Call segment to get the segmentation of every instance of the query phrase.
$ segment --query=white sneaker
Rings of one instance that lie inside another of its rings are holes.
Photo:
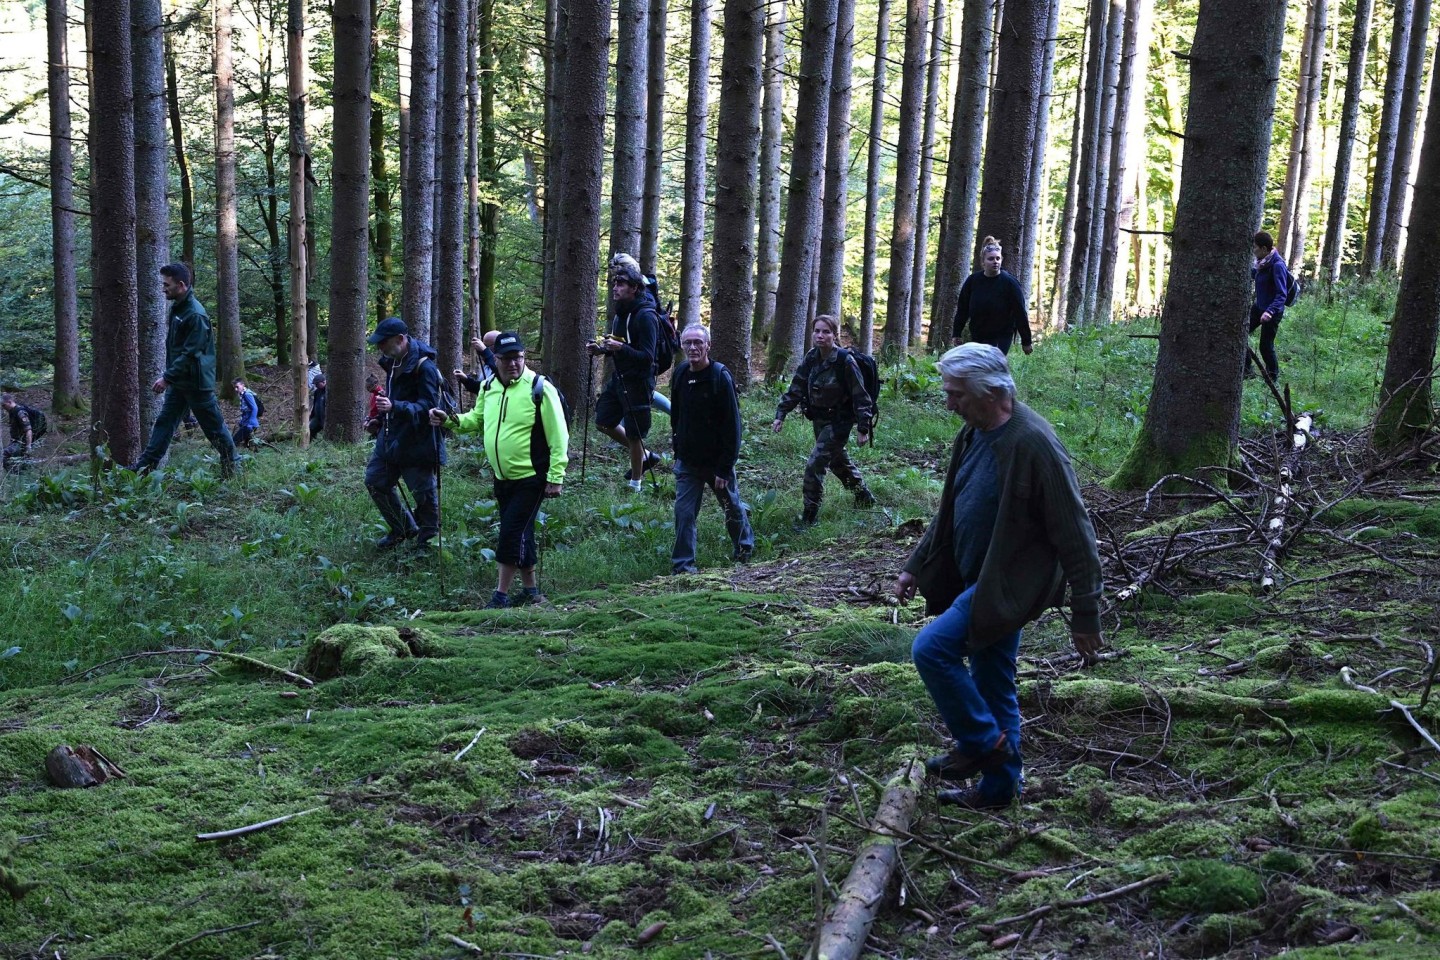
[[[642,481],[637,479],[633,479],[626,482],[630,491],[638,493],[642,491]]]

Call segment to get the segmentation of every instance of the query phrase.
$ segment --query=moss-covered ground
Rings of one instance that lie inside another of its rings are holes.
[[[0,885],[25,897],[0,896],[0,957],[189,958],[738,957],[805,956],[818,908],[844,880],[883,781],[944,737],[907,654],[921,611],[884,603],[883,592],[935,502],[937,462],[952,431],[918,368],[898,372],[882,447],[858,454],[885,509],[856,513],[835,492],[816,529],[794,531],[800,431],[764,439],[765,403],[746,401],[752,440],[741,475],[760,537],[755,564],[732,568],[713,505],[702,516],[702,575],[669,578],[666,486],[620,503],[609,451],[546,517],[545,607],[477,612],[493,577],[485,481],[458,466],[447,482],[447,571],[430,559],[373,556],[356,450],[261,451],[238,484],[216,485],[199,446],[181,447],[175,468],[149,481],[114,480],[98,492],[64,473],[10,489],[4,524],[6,642],[0,645]],[[1434,957],[1440,950],[1440,755],[1389,702],[1400,701],[1433,737],[1440,705],[1419,706],[1433,652],[1439,518],[1426,476],[1400,477],[1338,503],[1284,559],[1283,589],[1268,594],[1195,561],[1105,614],[1112,655],[1084,670],[1070,654],[1066,624],[1052,614],[1027,631],[1020,667],[1028,789],[1012,809],[982,815],[939,806],[928,787],[902,848],[904,865],[872,935],[875,957]],[[1172,501],[1104,535],[1112,546],[1195,536],[1236,522],[1225,509]],[[43,758],[58,743],[94,745],[126,774],[88,791],[47,785]],[[323,678],[312,688],[222,657],[189,654],[103,661],[172,646],[239,652]],[[1113,434],[1062,429],[1093,479],[1124,454]],[[1036,403],[1054,420],[1089,411],[1048,385]],[[206,842],[196,836],[312,811],[262,832]],[[1050,373],[1062,368],[1064,339],[1027,359]],[[1162,879],[1129,895],[1082,902],[1152,876]],[[1093,338],[1114,362],[1136,342]],[[1095,490],[1097,509],[1113,513],[1114,495]],[[1074,373],[1094,378],[1100,353]]]

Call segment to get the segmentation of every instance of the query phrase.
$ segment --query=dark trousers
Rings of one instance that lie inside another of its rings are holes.
[[[715,489],[712,482],[717,473],[690,469],[678,459],[674,466],[676,497],[674,512],[676,540],[672,553],[672,570],[679,571],[693,567],[697,548],[697,534],[696,521],[705,490],[711,489],[725,514],[726,528],[737,557],[753,549],[754,539],[748,516],[747,508],[740,498],[734,466],[721,475],[728,485],[722,490]]]
[[[249,445],[253,435],[253,428],[246,426],[240,426],[233,434],[233,441],[236,447],[247,446]]]
[[[372,454],[365,471],[365,485],[392,534],[409,536],[418,533],[422,539],[433,538],[439,531],[439,509],[436,471],[433,465],[403,466],[387,462]],[[414,499],[414,514],[407,509],[397,488],[402,479]]]
[[[23,459],[28,453],[28,448],[23,440],[15,440],[5,447],[3,453],[3,467],[7,470],[11,468],[12,462]]]
[[[500,512],[500,529],[496,550],[497,562],[527,570],[534,567],[538,559],[535,532],[535,524],[543,498],[545,485],[544,477],[538,475],[516,480],[494,480],[494,489]]]
[[[864,487],[864,481],[858,468],[849,458],[845,447],[853,424],[847,422],[815,420],[811,422],[815,438],[815,444],[805,466],[802,492],[804,503],[807,507],[818,507],[823,499],[823,486],[826,470],[835,474],[847,489],[855,490]]]
[[[1277,316],[1266,322],[1262,322],[1260,318],[1264,311],[1259,305],[1252,306],[1249,324],[1249,333],[1253,334],[1256,329],[1261,329],[1258,350],[1271,380],[1279,382],[1279,367],[1278,358],[1275,348],[1275,342],[1281,317]],[[1251,367],[1252,363],[1247,350],[1246,363],[1247,372]]]
[[[223,470],[234,461],[236,454],[234,442],[228,429],[213,391],[197,391],[171,385],[166,391],[163,402],[150,436],[149,441],[136,466],[153,468],[163,459],[178,427],[188,412],[193,414],[210,443],[220,456]]]

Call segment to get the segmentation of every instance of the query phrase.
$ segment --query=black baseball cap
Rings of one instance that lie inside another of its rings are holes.
[[[368,336],[367,341],[371,346],[377,345],[384,340],[397,335],[408,334],[408,328],[402,319],[396,317],[390,317],[380,322],[373,333]]]
[[[501,356],[525,351],[526,348],[518,333],[511,331],[504,331],[498,336],[492,349],[494,355]]]

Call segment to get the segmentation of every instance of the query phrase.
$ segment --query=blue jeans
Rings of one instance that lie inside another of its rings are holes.
[[[715,490],[710,481],[718,474],[692,470],[677,460],[674,465],[676,487],[675,524],[676,539],[672,554],[672,570],[677,572],[694,566],[697,540],[696,520],[704,492],[707,488],[713,490],[725,514],[727,531],[737,554],[753,549],[754,540],[746,506],[741,500],[733,467],[722,475],[726,481],[725,490]]]
[[[921,630],[912,646],[912,660],[961,754],[981,755],[990,751],[1005,733],[1015,757],[1001,769],[985,774],[979,785],[980,794],[988,799],[1011,799],[1018,795],[1023,782],[1019,747],[1021,723],[1016,682],[1016,664],[1021,634],[1019,630],[990,645],[972,650],[969,646],[971,606],[975,590],[973,586],[960,594],[951,607]]]
[[[196,391],[170,385],[166,391],[146,448],[135,465],[139,467],[155,467],[164,458],[176,430],[187,413],[192,413],[224,465],[237,457],[234,442],[224,422],[223,416],[213,391]]]
[[[665,395],[656,390],[652,391],[651,406],[655,409],[668,416],[671,414],[671,402]]]

